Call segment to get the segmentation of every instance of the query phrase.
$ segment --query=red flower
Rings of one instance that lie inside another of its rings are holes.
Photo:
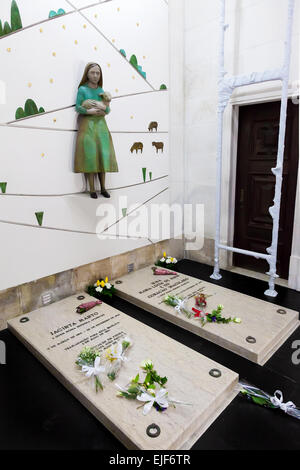
[[[199,318],[201,315],[202,311],[194,308],[191,309],[195,312],[194,316],[195,318]]]

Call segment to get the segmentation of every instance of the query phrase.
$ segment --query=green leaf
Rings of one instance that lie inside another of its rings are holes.
[[[162,385],[166,384],[168,380],[167,377],[163,377],[162,379],[161,377],[161,385]]]
[[[252,396],[251,399],[252,397],[253,402],[257,404],[262,406],[264,405],[268,405],[269,403],[266,399],[259,397]]]
[[[133,385],[128,388],[128,393],[133,394],[138,394],[139,392],[139,390],[137,386]]]
[[[152,379],[151,373],[149,372],[148,372],[145,378],[144,383],[150,383],[152,382],[151,378]]]

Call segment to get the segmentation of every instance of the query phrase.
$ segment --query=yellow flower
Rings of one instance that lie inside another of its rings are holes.
[[[165,251],[163,254],[163,257],[166,257],[167,256]]]
[[[171,262],[173,262],[173,257],[170,258]]]
[[[106,283],[102,280],[100,283],[100,285],[103,289],[105,285],[105,284]]]
[[[108,277],[105,278],[105,283],[109,282],[108,281]]]
[[[97,280],[96,285],[98,288],[100,286],[100,282],[101,281]]]
[[[112,356],[112,349],[111,348],[107,349],[107,350],[105,354],[105,358],[111,362],[113,362],[117,359],[113,357]]]

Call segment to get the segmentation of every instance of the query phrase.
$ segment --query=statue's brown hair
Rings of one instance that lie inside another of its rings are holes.
[[[88,82],[88,73],[91,68],[95,66],[99,67],[100,71],[100,78],[98,84],[98,86],[102,88],[103,86],[103,77],[102,70],[99,64],[91,62],[86,65],[83,76],[79,85],[78,88],[81,86],[86,85]]]

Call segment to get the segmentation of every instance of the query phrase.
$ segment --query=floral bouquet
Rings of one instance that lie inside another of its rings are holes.
[[[170,269],[174,269],[176,263],[178,262],[176,258],[175,257],[167,256],[166,252],[164,252],[163,255],[163,257],[156,262],[155,265],[158,266]]]
[[[112,381],[116,378],[122,366],[123,362],[128,360],[125,354],[127,350],[132,344],[131,338],[126,337],[115,346],[107,349],[104,356],[107,362],[106,370],[108,378]]]
[[[140,376],[139,374],[131,380],[130,384],[126,387],[121,387],[117,385],[120,391],[118,394],[119,397],[123,397],[127,399],[136,400],[144,403],[140,406],[143,407],[143,415],[147,415],[153,406],[159,413],[165,411],[170,405],[175,407],[175,403],[188,405],[189,404],[178,401],[169,398],[167,389],[164,387],[167,382],[167,377],[160,377],[154,368],[152,361],[148,359],[142,362],[140,366],[146,374],[146,375],[143,381],[140,380]]]
[[[203,307],[203,308],[207,306],[207,295],[203,293],[199,293],[199,294],[195,296],[195,302],[197,306]]]
[[[76,308],[76,312],[80,314],[84,313],[95,307],[96,305],[100,305],[102,302],[99,300],[95,300],[97,301],[93,301],[81,304]]]
[[[105,372],[105,367],[100,364],[101,362],[100,353],[97,349],[89,347],[84,347],[80,353],[76,361],[76,364],[81,367],[82,372],[88,377],[92,379],[94,378],[96,391],[97,393],[99,389],[103,390],[103,386],[100,377],[101,374]]]
[[[115,293],[115,286],[108,282],[108,277],[106,277],[105,280],[101,279],[102,280],[97,280],[95,284],[87,286],[87,290],[88,294],[97,298],[101,300],[101,299],[105,298],[109,298],[111,299]]]
[[[152,267],[153,273],[155,275],[177,275],[179,274],[173,271],[170,271],[166,269],[158,267]]]
[[[168,305],[173,306],[179,313],[183,313],[186,317],[190,319],[193,315],[192,312],[189,311],[186,306],[187,299],[183,299],[182,297],[174,295],[168,295],[164,298],[164,302]]]
[[[122,366],[123,362],[129,360],[125,357],[125,353],[132,344],[132,340],[126,337],[116,345],[106,350],[104,354],[104,361],[103,365],[101,364],[102,358],[100,352],[95,348],[87,347],[83,348],[78,357],[76,363],[81,369],[82,372],[88,377],[92,379],[94,378],[96,391],[97,393],[99,389],[103,390],[102,382],[100,378],[101,374],[106,374],[110,380],[114,380],[118,374]]]
[[[232,322],[237,323],[241,323],[241,319],[237,317],[233,317],[233,318],[230,317],[226,318],[222,316],[222,311],[225,307],[223,305],[219,304],[216,309],[212,310],[212,312],[210,313],[204,313],[193,308],[192,310],[198,312],[193,316],[198,317],[199,317],[201,321],[203,326],[207,323],[223,323],[223,324]]]
[[[276,390],[273,397],[272,396],[258,388],[244,381],[239,382],[240,391],[240,395],[246,398],[254,403],[264,407],[276,409],[280,409],[289,415],[294,417],[300,420],[300,409],[293,402],[289,401],[286,403],[283,402],[283,395],[280,390]]]

